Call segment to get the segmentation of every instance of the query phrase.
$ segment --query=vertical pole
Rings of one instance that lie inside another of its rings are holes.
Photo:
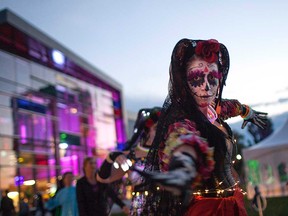
[[[263,216],[263,212],[262,207],[261,198],[259,194],[257,197],[257,203],[259,214],[259,216]]]
[[[54,98],[51,98],[50,106],[52,118],[53,118],[52,123],[52,128],[54,140],[55,158],[55,165],[56,179],[60,176],[60,172],[59,168],[60,166],[60,162],[59,145],[59,119],[57,113],[57,101],[56,97],[52,97]]]
[[[12,110],[13,120],[13,131],[14,129],[13,135],[14,133],[13,140],[13,148],[15,152],[16,158],[16,174],[19,178],[21,174],[20,172],[19,157],[20,157],[19,146],[19,139],[18,122],[18,111],[17,98],[13,97],[11,103],[12,101],[12,106],[13,112]],[[18,205],[20,208],[20,195],[21,191],[20,182],[18,182],[19,184],[17,185],[18,197]]]

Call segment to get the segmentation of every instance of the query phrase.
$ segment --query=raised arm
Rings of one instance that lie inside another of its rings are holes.
[[[250,106],[243,104],[241,104],[238,100],[234,99],[222,99],[221,104],[221,105],[216,108],[217,113],[219,117],[220,118],[224,120],[229,119],[227,118],[235,117],[240,115],[243,119],[243,123],[241,127],[242,129],[246,126],[248,122],[250,122],[263,129],[267,126],[267,113],[253,110]]]
[[[130,160],[126,157],[127,152],[126,152],[117,151],[109,153],[109,154],[103,162],[97,174],[97,180],[102,183],[111,183],[122,178],[127,171],[128,171],[132,164]]]

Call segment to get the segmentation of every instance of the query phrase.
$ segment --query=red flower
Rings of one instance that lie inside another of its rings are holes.
[[[220,49],[220,45],[218,41],[214,39],[209,39],[211,40],[203,41],[199,41],[195,49],[195,54],[201,57],[206,61],[209,63],[212,63],[217,61],[218,59],[217,51],[218,53]]]
[[[153,120],[150,118],[146,120],[145,125],[148,129],[149,128],[153,126],[154,124]]]

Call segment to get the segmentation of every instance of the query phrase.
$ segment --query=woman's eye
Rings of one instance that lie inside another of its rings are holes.
[[[197,81],[201,79],[199,78],[201,77],[197,76],[192,78],[194,79],[192,80]]]
[[[208,78],[210,80],[214,80],[216,78],[212,75],[209,75]]]

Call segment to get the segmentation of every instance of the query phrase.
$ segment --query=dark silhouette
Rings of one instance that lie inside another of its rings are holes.
[[[13,216],[15,213],[15,208],[13,202],[13,200],[12,199],[8,197],[9,190],[5,190],[5,191],[1,200],[0,213],[2,213],[3,216]]]
[[[29,206],[27,202],[26,203],[25,198],[21,198],[20,203],[20,207],[18,208],[20,208],[19,212],[19,216],[28,216],[30,215],[29,211],[30,212]]]
[[[125,213],[129,212],[129,208],[123,203],[121,199],[118,198],[117,193],[112,189],[111,185],[101,183],[97,181],[96,176],[95,160],[91,157],[84,158],[83,166],[84,176],[77,181],[76,189],[77,195],[77,199],[79,211],[79,216],[95,216],[93,215],[102,216],[108,216],[110,212],[109,202],[108,199],[111,198],[113,202],[120,206]]]

